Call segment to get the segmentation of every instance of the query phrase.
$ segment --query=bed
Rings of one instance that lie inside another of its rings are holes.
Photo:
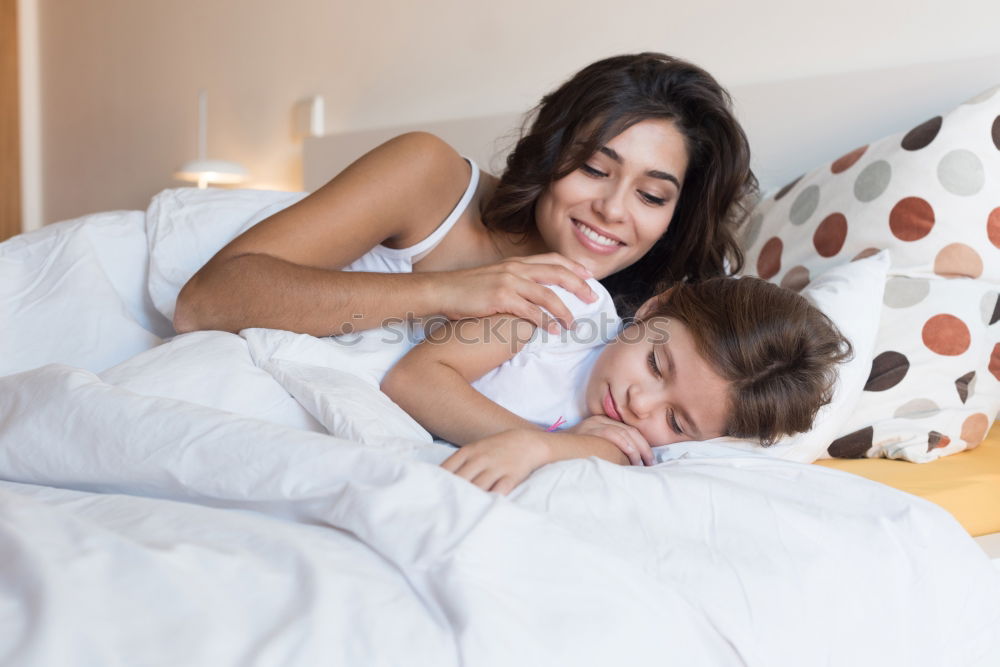
[[[976,448],[923,465],[882,459],[821,461],[817,466],[730,447],[678,450],[651,468],[627,468],[592,459],[546,465],[507,498],[484,493],[434,465],[450,453],[383,396],[364,371],[383,349],[365,337],[351,345],[276,331],[200,332],[174,338],[169,319],[180,284],[227,239],[301,196],[295,193],[178,189],[159,193],[145,211],[108,212],[54,225],[0,244],[0,546],[5,566],[0,572],[0,664],[425,665],[597,664],[762,665],[997,665],[1000,660],[1000,553],[987,554],[1000,530],[998,428]],[[897,125],[908,127],[995,82],[1000,59],[993,59],[734,89],[756,151],[765,190],[780,188],[814,163],[836,157],[829,134],[856,145]],[[372,143],[407,127],[313,140],[304,148],[308,188]],[[430,127],[487,165],[511,115]],[[894,93],[876,116],[860,119],[849,99],[861,100],[877,85]],[[807,110],[791,111],[790,98],[809,105],[830,132],[789,138]],[[795,120],[775,122],[775,104]]]

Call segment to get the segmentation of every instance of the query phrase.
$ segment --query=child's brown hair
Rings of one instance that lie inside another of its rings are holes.
[[[852,357],[852,346],[828,317],[795,292],[753,277],[715,278],[693,283],[679,283],[662,293],[657,302],[643,312],[643,318],[668,317],[684,323],[690,332],[701,355],[721,377],[731,383],[730,396],[731,412],[725,434],[734,437],[753,439],[768,447],[782,436],[810,430],[818,409],[831,401],[837,373],[836,365]]]

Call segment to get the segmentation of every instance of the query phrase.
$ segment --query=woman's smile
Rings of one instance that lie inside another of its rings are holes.
[[[614,237],[608,233],[593,226],[571,217],[578,241],[592,252],[604,255],[609,255],[615,253],[621,247],[626,245],[624,242]]]

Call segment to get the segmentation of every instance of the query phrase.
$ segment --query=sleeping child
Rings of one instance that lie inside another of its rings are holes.
[[[398,361],[382,379],[381,389],[429,431],[461,448],[441,465],[487,491],[507,493],[540,466],[557,460],[593,456],[624,464],[652,464],[651,446],[728,436],[751,439],[766,447],[781,437],[809,430],[819,408],[831,400],[837,365],[850,357],[850,345],[827,317],[797,293],[749,276],[678,284],[642,304],[633,320],[621,324],[608,294],[596,280],[587,281],[601,297],[592,305],[554,287],[574,315],[575,329],[554,335],[512,315],[443,323]]]

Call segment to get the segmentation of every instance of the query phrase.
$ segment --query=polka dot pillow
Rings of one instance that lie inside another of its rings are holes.
[[[836,440],[828,448],[828,456],[848,458],[883,456],[925,462],[977,446],[985,436],[1000,406],[1000,290],[986,281],[935,279],[895,276],[887,280],[872,367],[861,399]]]
[[[745,228],[746,272],[798,290],[831,267],[890,248],[892,260],[871,375],[857,411],[828,451],[829,456],[858,457],[888,456],[922,462],[978,445],[1000,408],[1000,325],[996,295],[1000,279],[1000,89],[998,85],[952,110],[905,131],[854,150],[792,182],[757,205]]]

